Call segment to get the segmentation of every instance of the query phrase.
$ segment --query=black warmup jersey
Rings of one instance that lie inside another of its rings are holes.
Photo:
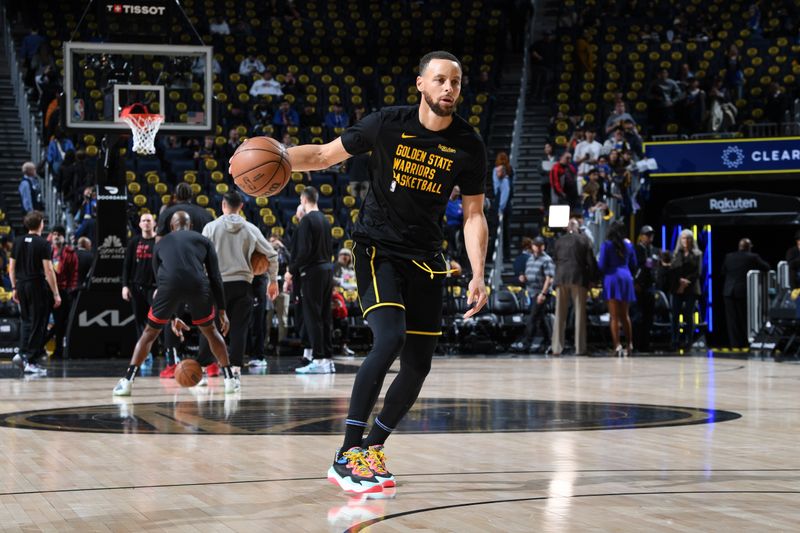
[[[191,220],[191,229],[197,233],[201,233],[206,224],[213,221],[212,215],[205,209],[195,204],[183,202],[185,203],[178,203],[165,209],[158,217],[158,224],[156,234],[162,237],[170,233],[170,221],[175,212],[182,211],[186,211]]]
[[[303,216],[292,240],[291,261],[289,267],[290,272],[295,275],[309,267],[317,265],[332,265],[331,261],[333,252],[331,228],[323,213],[319,211],[313,211]]]
[[[34,281],[46,282],[42,260],[52,260],[52,254],[51,247],[47,240],[38,235],[32,234],[26,234],[15,239],[10,257],[15,260],[15,283]]]
[[[155,244],[155,237],[149,239],[143,238],[140,234],[131,238],[128,244],[123,269],[123,285],[127,287],[139,286],[148,287],[155,287],[155,274],[153,268],[153,255]]]
[[[153,260],[153,267],[156,273],[157,286],[159,291],[166,287],[172,290],[186,293],[201,292],[207,289],[209,285],[218,309],[225,309],[224,291],[216,253],[213,245],[209,239],[193,231],[183,230],[170,233],[158,242],[155,248]]]
[[[480,137],[466,121],[454,114],[450,127],[436,133],[427,129],[419,122],[419,106],[386,107],[367,116],[344,132],[341,138],[344,147],[349,154],[354,155],[372,151],[369,168],[371,184],[354,229],[353,236],[356,241],[375,245],[396,256],[414,259],[429,259],[441,251],[443,236],[441,223],[452,188],[459,184],[463,196],[484,194],[487,163],[485,147]]]

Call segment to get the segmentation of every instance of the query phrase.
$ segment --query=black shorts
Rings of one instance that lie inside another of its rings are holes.
[[[159,329],[165,325],[179,312],[183,311],[184,305],[188,308],[191,315],[193,325],[202,327],[213,323],[216,313],[210,288],[206,287],[199,290],[173,289],[167,286],[159,286],[147,316],[148,324],[153,327]]]
[[[359,302],[364,317],[368,320],[369,313],[378,308],[391,306],[405,310],[406,334],[438,336],[442,335],[443,284],[448,272],[447,263],[442,255],[428,261],[411,260],[388,255],[375,246],[367,246],[357,242],[353,247],[355,268]]]

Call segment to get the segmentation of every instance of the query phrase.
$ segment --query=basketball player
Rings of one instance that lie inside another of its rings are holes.
[[[189,307],[193,325],[197,326],[209,342],[210,347],[223,369],[225,394],[238,391],[240,387],[238,380],[234,378],[229,362],[223,335],[228,331],[229,323],[225,310],[225,296],[216,253],[211,242],[200,234],[191,230],[191,219],[185,211],[178,211],[172,217],[170,223],[171,232],[156,245],[153,264],[156,275],[157,288],[148,315],[148,322],[136,345],[125,377],[120,379],[113,391],[114,396],[129,396],[139,367],[145,359],[162,327],[170,321],[178,310],[186,303]],[[222,336],[215,326],[215,316],[218,309]]]
[[[123,278],[122,298],[126,301],[132,301],[137,328],[137,332],[140,336],[147,324],[147,315],[155,288],[155,277],[153,269],[153,255],[155,244],[154,219],[153,215],[149,213],[140,214],[139,225],[142,234],[133,236],[129,241],[123,266]],[[148,361],[152,359],[152,355],[148,355]]]
[[[349,492],[376,492],[395,484],[394,477],[386,470],[383,443],[416,400],[430,367],[434,350],[441,332],[442,284],[449,270],[441,251],[443,237],[441,222],[452,188],[458,184],[462,193],[466,247],[473,273],[468,290],[469,318],[486,304],[484,269],[488,232],[483,207],[487,162],[484,143],[469,124],[455,114],[463,71],[458,59],[446,51],[428,53],[421,59],[416,85],[423,98],[418,106],[389,107],[368,115],[329,144],[294,146],[287,151],[294,171],[323,170],[354,155],[371,152],[369,189],[353,232],[354,259],[360,303],[373,335],[374,345],[357,373],[351,398],[343,446],[338,450],[327,476]],[[361,439],[386,374],[399,352],[402,365],[365,440]]]

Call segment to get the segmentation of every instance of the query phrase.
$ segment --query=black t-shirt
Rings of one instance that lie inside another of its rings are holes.
[[[206,224],[213,221],[212,215],[205,209],[195,204],[189,203],[178,203],[165,209],[158,217],[158,225],[156,234],[162,237],[170,233],[170,221],[175,212],[182,211],[187,212],[191,220],[192,230],[198,233],[201,233]]]
[[[369,115],[344,132],[341,138],[344,147],[349,154],[356,155],[372,151],[369,168],[370,186],[353,232],[354,239],[365,244],[374,244],[396,256],[417,259],[429,259],[441,251],[443,237],[441,222],[453,185],[459,185],[463,196],[484,194],[487,169],[486,149],[481,138],[465,120],[455,114],[450,126],[444,130],[436,132],[428,130],[419,122],[419,106],[386,107]]]
[[[15,283],[31,281],[38,281],[45,282],[45,276],[42,260],[52,260],[52,254],[51,247],[47,240],[38,235],[32,234],[27,234],[16,238],[14,241],[11,257],[15,260]]]
[[[183,230],[170,233],[157,243],[153,256],[153,267],[156,273],[157,287],[167,287],[171,289],[187,291],[205,291],[209,286],[214,296],[217,308],[221,310],[225,309],[224,293],[217,255],[213,245],[209,239],[193,231]]]
[[[153,255],[155,244],[155,237],[148,239],[144,238],[139,234],[129,240],[123,268],[123,284],[130,288],[134,286],[155,287],[155,277],[153,267]]]
[[[333,252],[331,228],[323,213],[319,211],[311,211],[302,217],[292,241],[291,261],[289,267],[290,272],[295,275],[310,267],[318,265],[328,265],[332,267],[331,259]]]

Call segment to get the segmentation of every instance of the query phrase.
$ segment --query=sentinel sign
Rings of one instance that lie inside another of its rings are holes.
[[[685,141],[645,143],[645,157],[656,159],[659,168],[650,175],[654,177],[753,174],[782,174],[800,173],[800,138],[746,139],[723,139],[707,141]]]

